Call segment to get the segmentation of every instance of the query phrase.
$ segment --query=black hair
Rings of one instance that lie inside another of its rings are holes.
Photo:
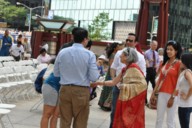
[[[80,43],[86,38],[88,38],[88,31],[82,28],[78,27],[79,28],[75,28],[74,27],[75,31],[73,34],[74,38],[74,42],[76,43]]]
[[[75,31],[79,28],[78,27],[74,27],[72,31],[72,35],[74,35]]]
[[[106,52],[107,58],[111,58],[110,57],[114,51],[115,49],[118,45],[118,43],[116,42],[113,43],[107,46],[105,50],[106,50]]]
[[[22,35],[20,34],[19,33],[18,38],[22,38]]]
[[[90,40],[89,40],[86,46],[86,48],[91,48],[93,42]]]
[[[136,34],[132,33],[129,33],[128,36],[134,36],[135,37],[135,41],[133,42],[137,42],[138,40],[138,36],[137,38]],[[126,40],[127,42],[127,39]]]
[[[182,49],[180,43],[177,42],[173,40],[169,40],[171,41],[168,41],[165,47],[163,58],[163,64],[161,65],[165,65],[166,63],[169,59],[168,55],[167,54],[167,48],[168,46],[172,46],[173,47],[176,52],[177,50],[176,58],[179,59],[180,59],[182,53]]]
[[[192,54],[190,53],[185,53],[187,54],[183,54],[181,57],[181,59],[182,63],[187,67],[185,68],[192,70]]]
[[[40,50],[40,54],[44,53],[45,52],[47,51],[45,50],[47,49],[43,48]]]
[[[23,43],[21,41],[17,41],[17,44],[20,45]]]

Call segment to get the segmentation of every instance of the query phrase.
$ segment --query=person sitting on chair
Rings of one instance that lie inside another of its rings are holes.
[[[17,44],[13,44],[10,49],[10,54],[14,57],[15,61],[18,61],[23,58],[24,53],[24,49],[20,40],[19,42],[18,40]]]

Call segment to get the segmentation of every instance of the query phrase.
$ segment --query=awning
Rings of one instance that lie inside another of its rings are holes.
[[[45,30],[47,30],[56,31],[54,30],[60,31],[64,30],[64,31],[71,27],[74,23],[75,24],[74,22],[65,20],[58,20],[44,19],[38,18],[36,19],[37,23],[38,23],[42,26],[43,26]]]

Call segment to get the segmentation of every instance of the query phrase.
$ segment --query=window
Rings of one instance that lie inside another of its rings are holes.
[[[88,20],[88,10],[85,10],[84,12],[84,16],[83,20]]]
[[[56,9],[55,7],[55,3],[54,0],[51,4],[51,10]]]
[[[111,9],[111,2],[112,4],[111,0],[105,0],[106,2],[105,8],[107,9]]]
[[[105,8],[106,4],[106,0],[101,0],[101,4],[100,9],[105,9],[106,7]]]
[[[113,12],[115,12],[114,16],[114,20],[117,21],[119,20],[120,14],[120,10],[116,10]]]
[[[77,10],[73,10],[71,14],[71,18],[75,19],[73,20],[78,20],[79,11]]]
[[[121,4],[122,9],[126,9],[128,7],[127,3],[128,5],[128,0],[120,0],[122,1]]]
[[[114,10],[109,10],[109,17],[113,19],[114,19]]]
[[[122,1],[123,0],[118,0],[116,3],[116,7],[117,9],[121,9],[122,7],[122,3],[121,5]]]
[[[95,18],[98,14],[98,10],[94,10],[93,19],[95,19]]]
[[[86,4],[85,9],[90,9],[90,8],[91,4],[90,6],[91,2],[90,0],[84,0],[86,1],[85,4]]]
[[[79,1],[78,0],[76,9],[81,9],[81,1]]]
[[[81,9],[85,9],[85,6],[88,6],[86,4],[86,0],[81,0]]]
[[[116,9],[117,0],[111,0],[111,9]]]
[[[129,9],[133,8],[133,0],[128,0],[128,7]]]
[[[71,17],[70,12],[70,10],[66,10],[65,12],[66,12],[65,18],[70,18]]]
[[[133,8],[138,9],[140,8],[140,3],[139,5],[140,1],[138,0],[134,0],[133,3]]]
[[[79,15],[79,20],[83,20],[83,17],[84,13],[82,9],[81,11],[80,9],[79,13],[78,17]]]
[[[95,0],[91,0],[91,7],[90,5],[91,9],[95,9],[95,3],[96,5]]]
[[[72,9],[74,5],[73,2],[74,1],[68,1],[68,9]]]
[[[94,14],[93,10],[89,10],[88,13],[88,20],[93,20],[93,12]]]
[[[96,9],[100,9],[101,5],[101,0],[97,0],[96,3],[97,1],[96,8]]]
[[[119,16],[120,14],[119,19],[121,21],[126,21],[125,16],[125,10],[120,10],[120,12]]]
[[[130,21],[131,19],[131,10],[126,10],[125,17],[126,22],[127,20]]]

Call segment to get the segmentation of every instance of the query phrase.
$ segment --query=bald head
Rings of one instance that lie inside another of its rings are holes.
[[[150,48],[153,50],[156,50],[158,46],[158,42],[156,40],[152,40],[150,44]]]

